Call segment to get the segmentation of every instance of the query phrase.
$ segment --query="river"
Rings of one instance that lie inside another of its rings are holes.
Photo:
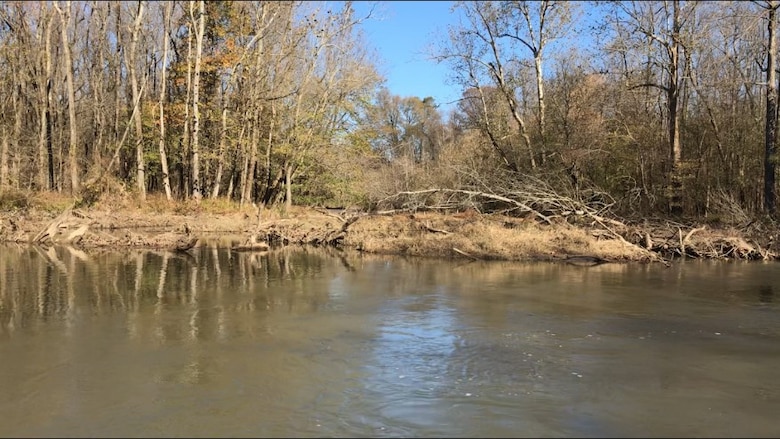
[[[216,244],[196,248],[189,254],[146,251],[87,250],[0,245],[0,437],[526,437],[776,437],[780,432],[780,267],[777,263],[682,261],[668,267],[658,264],[607,264],[586,268],[554,263],[451,261],[368,255],[320,249],[282,249],[264,253],[235,253]]]

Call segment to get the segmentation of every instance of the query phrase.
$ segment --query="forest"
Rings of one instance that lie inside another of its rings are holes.
[[[226,1],[66,1],[4,1],[0,5],[0,200],[21,193],[59,192],[88,205],[105,194],[128,193],[142,201],[153,195],[173,200],[229,199],[240,204],[334,206],[494,211],[547,217],[554,213],[614,211],[627,216],[691,217],[733,222],[776,215],[778,86],[777,1],[473,1],[452,3],[465,18],[431,42],[429,58],[447,66],[462,95],[446,115],[433,97],[392,95],[378,67],[381,57],[367,43],[361,26],[376,17],[378,7],[358,16],[352,2]]]

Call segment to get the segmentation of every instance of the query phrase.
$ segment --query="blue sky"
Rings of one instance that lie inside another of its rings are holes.
[[[444,114],[455,107],[454,101],[461,97],[460,87],[448,84],[449,69],[446,64],[440,64],[428,59],[428,47],[440,44],[447,36],[447,26],[460,24],[461,12],[450,13],[454,1],[356,1],[354,5],[356,16],[363,17],[373,8],[372,18],[363,22],[362,27],[368,42],[376,52],[382,63],[379,69],[387,80],[387,87],[392,94],[404,97],[415,96],[421,99],[432,95]],[[602,13],[599,8],[585,2],[580,2],[582,14],[568,37],[562,40],[579,46],[579,54],[586,54],[594,42],[589,27],[594,25]],[[548,76],[553,70],[553,59],[546,60]],[[555,50],[548,50],[548,58]]]
[[[362,27],[368,42],[376,51],[382,62],[380,69],[387,79],[387,87],[392,94],[404,97],[415,96],[421,98],[432,96],[442,109],[450,108],[452,105],[443,105],[459,98],[461,94],[458,86],[447,85],[448,67],[427,59],[427,47],[447,36],[447,24],[457,23],[457,16],[450,13],[452,1],[385,1],[375,2],[363,1],[353,3],[357,16],[362,16],[375,6],[372,18],[364,22]]]

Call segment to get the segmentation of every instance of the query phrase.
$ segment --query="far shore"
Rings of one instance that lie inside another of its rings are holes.
[[[689,225],[660,221],[631,224],[627,221],[584,218],[557,218],[550,224],[543,224],[530,217],[523,218],[494,214],[482,214],[472,210],[461,212],[405,211],[376,213],[295,206],[288,213],[281,207],[261,210],[251,206],[239,207],[213,201],[168,203],[163,200],[140,203],[126,201],[82,209],[51,203],[0,212],[0,241],[48,245],[66,245],[82,248],[148,248],[184,251],[206,243],[206,236],[232,236],[230,246],[237,250],[262,251],[274,246],[297,245],[330,246],[378,254],[477,260],[540,261],[567,261],[586,265],[608,262],[668,263],[681,257],[728,260],[777,260],[776,231],[764,230],[754,224],[752,228],[695,223]]]

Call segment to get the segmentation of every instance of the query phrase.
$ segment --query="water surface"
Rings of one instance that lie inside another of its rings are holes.
[[[333,251],[284,249],[263,254],[239,253],[216,247],[202,247],[191,253],[90,251],[3,245],[0,258],[0,436],[355,437],[474,437],[777,436],[780,432],[780,304],[780,267],[772,263],[686,262],[673,265],[609,264],[588,268],[549,263],[463,262],[371,256]]]

